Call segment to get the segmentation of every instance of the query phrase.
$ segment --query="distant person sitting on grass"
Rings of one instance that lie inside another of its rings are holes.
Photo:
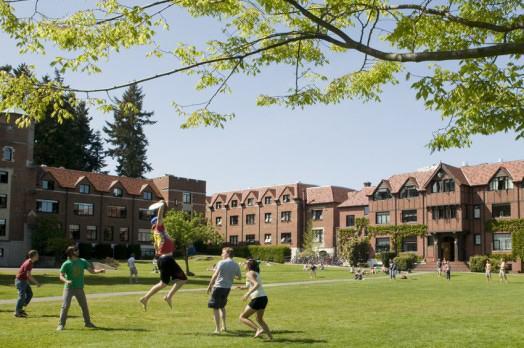
[[[492,267],[490,262],[488,258],[485,268],[486,270],[486,277],[488,282],[491,283],[492,277],[491,273],[491,269]]]
[[[33,296],[33,293],[29,281],[30,280],[38,287],[42,286],[31,274],[34,262],[38,261],[39,257],[38,251],[34,250],[30,250],[28,254],[28,259],[24,261],[19,270],[17,276],[16,274],[15,283],[18,293],[18,298],[15,309],[14,316],[19,318],[23,317],[27,317],[27,314],[23,308],[24,307],[28,306]]]
[[[96,274],[101,273],[105,273],[105,269],[94,269],[90,263],[84,259],[79,257],[79,249],[73,246],[67,248],[66,253],[68,260],[63,263],[60,270],[60,280],[64,282],[63,303],[60,315],[59,324],[56,331],[62,331],[65,326],[69,309],[71,304],[72,297],[75,296],[81,308],[84,320],[84,326],[90,328],[97,328],[91,321],[84,289],[84,270],[87,269],[89,273]]]
[[[130,271],[130,284],[132,284],[132,280],[133,274],[135,277],[135,283],[138,283],[138,272],[135,263],[135,255],[133,252],[130,256],[130,257],[128,260],[128,264]]]
[[[225,307],[227,303],[227,299],[235,278],[241,280],[241,273],[239,265],[233,260],[233,249],[228,247],[222,249],[222,260],[218,262],[216,270],[212,277],[208,286],[207,293],[212,293],[208,303],[208,307],[213,309],[213,313],[216,327],[215,333],[219,334],[222,331],[227,331],[226,320],[226,312]],[[219,324],[222,320],[222,325]]]
[[[251,300],[239,317],[240,320],[247,325],[255,330],[255,334],[252,338],[256,338],[265,332],[268,336],[268,340],[273,340],[272,334],[267,324],[263,319],[264,314],[268,301],[267,296],[262,285],[259,267],[256,261],[252,259],[245,261],[244,267],[247,271],[246,276],[246,286],[244,287],[239,286],[238,289],[249,289],[247,293],[242,296],[242,300],[246,301],[249,296]],[[257,321],[261,327],[260,329],[249,317],[255,313],[257,316]]]
[[[499,283],[502,283],[502,279],[503,280],[506,282],[504,283],[508,283],[506,273],[506,268],[505,270],[506,264],[506,263],[504,259],[501,259],[500,269],[499,274]]]
[[[155,250],[158,257],[158,267],[160,271],[160,282],[153,286],[140,300],[142,307],[146,312],[147,308],[147,303],[150,297],[151,297],[162,289],[169,285],[172,278],[175,282],[175,283],[167,295],[163,298],[171,309],[172,307],[172,296],[185,284],[187,277],[183,271],[174,259],[173,254],[175,250],[174,243],[166,233],[163,218],[163,212],[164,204],[158,208],[157,216],[151,220]],[[164,203],[163,199],[161,202]]]

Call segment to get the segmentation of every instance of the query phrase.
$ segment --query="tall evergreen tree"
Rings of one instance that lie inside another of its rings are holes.
[[[117,100],[117,106],[114,112],[114,123],[107,122],[104,131],[109,137],[106,141],[113,146],[107,151],[107,155],[116,159],[117,163],[116,173],[120,175],[137,178],[143,178],[144,174],[152,170],[151,166],[147,161],[147,147],[149,143],[143,131],[143,126],[155,124],[157,122],[149,120],[154,113],[142,111],[144,95],[141,88],[134,84],[125,91],[121,100]]]

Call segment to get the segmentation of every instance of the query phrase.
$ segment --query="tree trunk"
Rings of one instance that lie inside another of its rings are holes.
[[[184,248],[184,258],[186,266],[186,275],[190,276],[189,275],[191,274],[189,269],[188,252],[188,248],[186,248],[188,247]]]

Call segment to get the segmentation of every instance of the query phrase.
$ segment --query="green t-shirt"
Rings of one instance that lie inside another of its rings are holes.
[[[65,278],[72,281],[72,285],[66,284],[65,285],[66,288],[84,288],[84,269],[89,269],[91,266],[87,260],[80,258],[75,261],[69,259],[62,264],[60,271],[61,273],[65,273]]]

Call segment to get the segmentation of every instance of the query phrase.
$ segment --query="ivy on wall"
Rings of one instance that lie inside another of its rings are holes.
[[[512,252],[513,256],[524,260],[524,219],[505,219],[503,220],[490,220],[485,223],[485,231],[490,233],[499,232],[507,232],[511,233],[512,239]]]

